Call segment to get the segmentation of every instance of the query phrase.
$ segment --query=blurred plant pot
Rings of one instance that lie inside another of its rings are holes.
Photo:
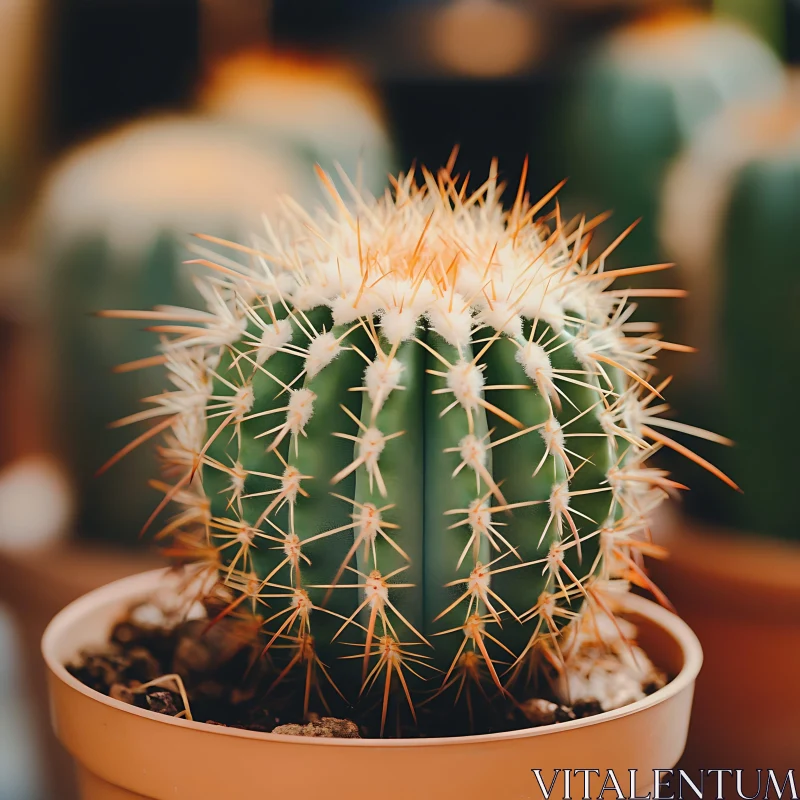
[[[777,772],[797,768],[800,751],[800,681],[800,545],[701,526],[672,513],[658,520],[655,531],[658,541],[670,550],[670,558],[652,566],[650,574],[698,636],[706,655],[697,690],[687,747],[680,766],[690,769],[723,766],[746,770],[773,768]]]
[[[163,562],[147,551],[138,553],[66,540],[41,542],[34,546],[12,548],[0,545],[0,602],[10,613],[19,637],[20,674],[24,679],[42,776],[44,797],[60,800],[76,800],[78,793],[73,765],[52,731],[48,706],[47,669],[40,656],[41,637],[53,615],[67,604],[111,579],[121,578],[153,568]],[[0,539],[8,540],[8,534],[19,540],[16,531],[8,531],[0,527]]]
[[[59,738],[78,763],[84,800],[106,800],[188,798],[192,800],[263,796],[267,785],[270,797],[294,797],[301,782],[309,792],[317,786],[327,800],[372,800],[378,793],[382,800],[406,800],[412,788],[397,777],[409,774],[426,797],[466,800],[494,797],[502,785],[504,797],[528,797],[538,790],[531,768],[541,768],[543,777],[553,768],[601,766],[627,778],[629,769],[638,769],[640,795],[652,788],[653,769],[675,765],[685,745],[695,679],[703,660],[700,646],[688,626],[669,612],[643,598],[631,597],[626,611],[640,628],[640,642],[656,664],[677,677],[667,686],[639,702],[583,720],[515,732],[443,739],[393,740],[310,739],[252,732],[171,718],[138,709],[93,691],[72,677],[63,666],[83,648],[105,643],[111,625],[131,604],[149,596],[168,579],[163,571],[155,571],[114,582],[77,600],[57,615],[43,637],[43,653],[48,667],[53,722]]]
[[[797,768],[800,763],[800,542],[796,508],[796,455],[800,434],[787,420],[794,414],[798,372],[782,367],[796,360],[796,344],[800,330],[796,299],[800,296],[799,245],[793,231],[800,213],[800,83],[794,75],[785,94],[769,103],[734,105],[709,123],[673,166],[665,184],[661,230],[664,249],[682,270],[681,279],[689,290],[685,328],[677,339],[699,346],[701,352],[678,371],[673,388],[685,422],[723,433],[736,443],[728,450],[699,439],[691,448],[732,477],[744,490],[739,495],[696,465],[681,470],[681,477],[691,489],[684,502],[686,514],[702,522],[666,517],[660,523],[662,542],[672,554],[670,560],[653,568],[654,577],[699,636],[710,657],[698,686],[697,706],[685,759],[688,765],[734,765],[738,768]],[[663,466],[672,468],[665,452]]]

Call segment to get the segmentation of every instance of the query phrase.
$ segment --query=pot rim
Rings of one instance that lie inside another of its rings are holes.
[[[596,725],[634,714],[661,703],[689,688],[695,681],[703,662],[702,648],[694,632],[680,617],[650,600],[633,594],[625,596],[623,609],[647,618],[668,633],[680,647],[683,657],[683,667],[673,680],[647,697],[623,707],[581,719],[545,726],[493,733],[446,737],[433,737],[413,739],[352,739],[288,736],[291,741],[301,740],[310,746],[367,747],[389,748],[434,747],[486,743],[518,738],[541,736]],[[81,618],[88,609],[128,596],[145,595],[160,583],[170,570],[166,568],[149,571],[118,580],[87,593],[62,609],[49,623],[42,637],[41,651],[48,668],[55,678],[88,698],[120,711],[169,725],[187,727],[196,731],[240,738],[286,743],[288,735],[251,731],[176,718],[143,709],[121,702],[90,688],[71,675],[55,654],[56,644],[63,629]]]

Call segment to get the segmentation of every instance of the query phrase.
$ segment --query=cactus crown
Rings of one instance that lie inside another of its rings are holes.
[[[639,560],[646,545],[646,516],[676,484],[644,462],[661,445],[681,447],[656,429],[680,424],[661,419],[660,386],[651,386],[652,358],[664,344],[650,324],[632,321],[628,292],[610,288],[617,278],[666,266],[605,270],[607,251],[590,261],[587,248],[599,219],[562,221],[559,210],[542,212],[556,190],[532,205],[521,189],[509,211],[503,210],[495,165],[487,181],[471,194],[449,171],[401,176],[381,199],[364,198],[353,188],[348,206],[320,172],[332,195],[331,211],[312,217],[289,201],[283,214],[252,247],[234,246],[248,264],[221,257],[204,259],[212,274],[197,284],[209,305],[205,312],[161,307],[137,316],[163,322],[162,355],[141,363],[165,363],[174,389],[147,400],[150,408],[123,421],[162,419],[135,442],[165,432],[161,454],[174,481],[157,484],[182,510],[166,528],[216,573],[228,602],[218,616],[248,613],[261,625],[263,649],[274,662],[277,682],[296,672],[305,682],[305,696],[376,695],[385,717],[390,701],[414,710],[420,698],[494,687],[505,694],[527,678],[534,660],[543,656],[558,668],[567,656],[564,629],[583,613],[610,613],[606,591],[627,581],[646,582]]]

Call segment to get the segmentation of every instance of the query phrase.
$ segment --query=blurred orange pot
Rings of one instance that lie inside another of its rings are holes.
[[[312,739],[251,732],[174,719],[127,705],[91,690],[72,677],[63,666],[84,647],[103,644],[112,624],[131,603],[151,595],[166,579],[162,570],[119,580],[72,603],[54,618],[43,637],[43,653],[48,666],[53,722],[58,736],[77,761],[84,800],[218,800],[237,797],[274,798],[314,795],[329,800],[406,800],[411,795],[439,800],[475,800],[543,797],[532,770],[538,767],[547,786],[556,768],[611,770],[627,783],[630,770],[638,770],[637,794],[646,794],[653,786],[653,770],[673,767],[684,750],[694,685],[703,658],[697,638],[682,620],[645,599],[631,597],[627,609],[640,631],[639,641],[657,665],[677,676],[670,684],[640,702],[587,719],[515,732],[439,739],[389,740]],[[574,778],[576,796],[583,793],[583,778]],[[564,794],[558,783],[554,796]]]
[[[682,767],[691,770],[725,765],[748,771],[771,768],[777,772],[800,768],[800,553],[800,544],[703,527],[673,513],[660,517],[653,532],[670,553],[668,560],[651,564],[651,576],[696,633],[708,657],[697,685],[695,708]]]

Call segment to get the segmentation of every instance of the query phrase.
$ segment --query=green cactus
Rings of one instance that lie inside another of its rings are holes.
[[[633,322],[625,293],[609,289],[616,279],[659,267],[604,271],[604,256],[591,262],[586,251],[596,221],[563,222],[557,212],[536,218],[549,196],[532,207],[521,191],[510,212],[502,210],[495,166],[488,181],[471,196],[447,171],[423,174],[423,189],[410,176],[397,178],[394,195],[375,200],[354,195],[352,212],[323,173],[332,197],[331,212],[312,218],[296,207],[267,232],[256,266],[216,267],[204,287],[208,311],[157,309],[142,318],[168,321],[175,336],[164,344],[164,358],[178,389],[150,401],[170,440],[162,452],[175,479],[165,496],[179,501],[180,547],[215,573],[228,604],[212,622],[242,611],[261,618],[264,652],[274,660],[278,683],[295,670],[305,682],[305,696],[373,696],[382,709],[382,732],[391,703],[411,710],[430,695],[480,699],[475,690],[520,691],[538,657],[563,664],[563,630],[588,607],[596,615],[610,612],[606,591],[624,579],[647,583],[638,558],[646,547],[647,514],[677,483],[644,463],[662,437],[650,362],[662,344],[649,325]]]
[[[700,425],[721,424],[736,444],[725,453],[722,466],[741,483],[744,494],[734,497],[720,496],[717,485],[697,474],[686,502],[691,513],[705,520],[744,531],[792,539],[800,538],[793,502],[794,457],[800,446],[800,437],[790,424],[794,396],[800,387],[796,373],[781,366],[793,358],[800,332],[797,304],[800,293],[800,247],[792,230],[800,212],[800,106],[796,82],[791,93],[768,108],[737,107],[711,122],[672,170],[665,189],[662,233],[665,249],[677,259],[689,292],[686,337],[700,346],[699,354],[686,362],[678,387],[687,418]],[[768,411],[752,413],[766,397],[770,398]]]
[[[215,65],[200,95],[200,105],[209,116],[229,123],[256,144],[272,147],[276,142],[292,151],[311,170],[316,163],[325,169],[341,191],[344,187],[339,171],[351,177],[359,187],[374,195],[382,193],[388,186],[388,176],[394,171],[395,157],[380,100],[364,77],[349,64],[299,53],[255,50],[238,53]]]
[[[307,181],[290,157],[279,151],[256,150],[229,136],[219,125],[194,119],[164,117],[128,125],[81,147],[58,166],[46,186],[34,227],[34,247],[46,301],[43,313],[49,332],[51,418],[57,446],[64,458],[78,495],[80,536],[120,543],[136,542],[144,513],[158,501],[158,494],[147,483],[158,467],[152,452],[143,449],[124,461],[118,469],[95,480],[95,471],[128,440],[125,430],[106,431],[107,426],[132,413],[130,398],[156,394],[164,387],[158,370],[128,371],[109,385],[108,374],[120,360],[135,361],[158,340],[135,320],[111,330],[92,315],[107,307],[142,308],[158,302],[185,304],[199,301],[188,268],[179,266],[187,257],[185,244],[189,231],[200,230],[223,237],[244,236],[257,224],[261,211],[275,207],[279,193],[298,193]]]
[[[563,133],[564,163],[571,177],[568,193],[577,207],[597,213],[610,209],[624,226],[641,217],[641,221],[617,254],[622,263],[653,263],[664,259],[657,233],[660,193],[667,168],[702,124],[723,109],[739,101],[769,102],[781,93],[784,85],[783,68],[771,50],[745,29],[695,12],[670,12],[652,15],[617,31],[579,66],[567,103]]]

